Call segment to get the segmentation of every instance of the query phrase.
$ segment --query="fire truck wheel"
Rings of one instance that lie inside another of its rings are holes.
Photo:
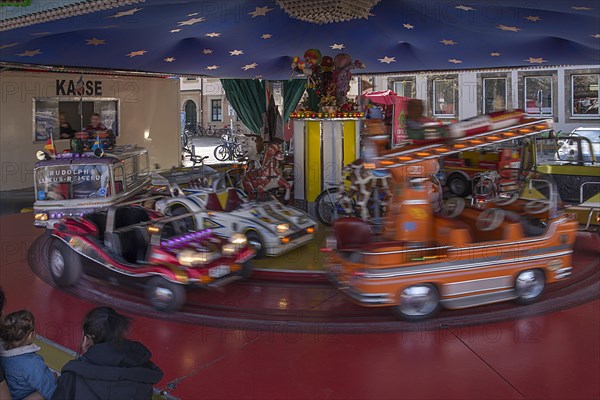
[[[519,273],[515,281],[515,290],[518,297],[514,300],[520,304],[528,304],[534,302],[543,292],[545,285],[545,277],[544,272],[538,269],[529,269],[531,270],[526,270]]]
[[[436,313],[439,309],[439,293],[437,289],[433,284],[428,283],[424,283],[411,286],[404,289],[400,295],[400,304],[393,309],[397,315],[403,319],[411,321],[416,321],[428,318]]]
[[[178,311],[185,302],[186,296],[186,291],[184,286],[170,281],[160,276],[155,276],[148,280],[145,286],[145,296],[152,307],[159,311],[168,312]]]
[[[58,239],[53,239],[52,243],[49,250],[49,269],[52,278],[57,285],[62,287],[71,286],[78,282],[80,278],[82,270],[82,263],[81,256],[72,250],[63,242]]]
[[[459,174],[454,174],[449,177],[447,183],[449,190],[454,194],[461,197],[465,197],[469,195],[471,190],[470,185],[467,179],[463,176]]]

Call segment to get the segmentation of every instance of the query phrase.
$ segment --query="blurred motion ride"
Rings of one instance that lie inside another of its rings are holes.
[[[559,210],[555,187],[544,180],[530,180],[518,195],[468,206],[462,198],[450,198],[442,208],[436,206],[439,196],[436,179],[432,179],[439,170],[438,158],[551,131],[551,120],[523,120],[514,125],[445,141],[438,141],[391,150],[375,158],[375,163],[389,171],[393,179],[391,190],[393,196],[384,219],[383,234],[374,238],[371,226],[360,218],[340,218],[334,225],[334,236],[328,238],[324,251],[329,253],[326,267],[328,275],[334,284],[362,306],[390,306],[402,319],[415,320],[431,317],[441,307],[457,309],[511,300],[527,304],[541,296],[546,284],[566,279],[572,273],[571,260],[578,223],[573,215]]]
[[[236,280],[248,278],[252,268],[250,261],[256,253],[248,244],[245,235],[233,234],[227,239],[218,237],[210,229],[189,233],[185,228],[184,219],[190,215],[166,217],[155,211],[130,203],[111,206],[106,210],[89,213],[81,217],[68,217],[61,220],[52,232],[49,254],[49,273],[57,285],[64,287],[78,283],[84,271],[90,275],[99,278],[127,279],[144,288],[146,298],[152,307],[161,311],[177,311],[186,301],[186,287],[218,288]]]
[[[201,190],[184,196],[184,191],[175,184],[171,188],[172,197],[166,197],[156,202],[156,210],[169,215],[176,215],[191,214],[184,220],[188,231],[194,231],[198,229],[208,228],[223,237],[229,237],[234,234],[238,233],[246,236],[251,246],[256,249],[257,257],[268,256],[277,256],[302,246],[312,240],[317,229],[317,223],[307,214],[295,208],[281,204],[278,200],[270,196],[265,199],[250,200],[241,190],[230,188],[224,192],[217,193],[211,190]]]

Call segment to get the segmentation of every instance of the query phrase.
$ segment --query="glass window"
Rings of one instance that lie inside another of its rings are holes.
[[[122,166],[118,166],[113,170],[114,176],[114,181],[116,194],[118,194],[126,190],[124,176],[123,168]]]
[[[433,115],[439,117],[454,117],[456,112],[456,92],[455,87],[456,79],[437,79],[433,81]]]
[[[532,115],[553,116],[552,95],[552,76],[532,76],[524,78],[525,104],[525,110],[527,114]]]
[[[393,90],[397,95],[410,98],[415,98],[415,84],[414,79],[409,79],[407,80],[393,81]]]
[[[599,100],[599,93],[598,88],[600,75],[596,74],[591,74],[587,75],[572,75],[572,116],[596,116],[600,115],[598,106]]]
[[[484,95],[483,102],[483,113],[488,114],[492,112],[507,110],[507,78],[483,78],[483,91]]]
[[[222,101],[219,99],[213,99],[215,100],[211,100],[211,120],[214,121],[222,121]]]
[[[79,164],[72,165],[59,165],[42,167],[35,170],[35,177],[36,191],[38,200],[61,200],[95,198],[103,198],[109,195],[109,165]]]

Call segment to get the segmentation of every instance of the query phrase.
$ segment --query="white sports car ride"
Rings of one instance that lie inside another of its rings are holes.
[[[210,229],[216,234],[223,237],[229,237],[235,233],[245,233],[249,243],[256,249],[257,257],[268,256],[278,256],[301,246],[312,240],[317,229],[317,223],[307,214],[295,208],[283,205],[278,200],[254,201],[248,200],[242,191],[231,188],[218,194],[210,190],[200,190],[186,195],[179,187],[171,188],[172,196],[158,200],[155,206],[158,211],[168,215],[180,215],[194,212],[194,217],[185,218],[185,229],[191,231]]]

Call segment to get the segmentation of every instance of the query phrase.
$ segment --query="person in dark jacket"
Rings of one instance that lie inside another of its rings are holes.
[[[99,307],[89,311],[83,322],[83,338],[81,348],[82,355],[77,359],[69,362],[62,369],[57,388],[52,398],[54,400],[77,399],[152,399],[153,385],[159,382],[163,375],[162,371],[150,360],[152,354],[145,346],[138,342],[127,340],[126,336],[130,323],[129,319],[109,307]]]
[[[0,400],[10,400],[11,398],[9,388],[6,382],[5,376],[5,372],[0,362]],[[2,318],[5,301],[5,296],[1,287],[0,290],[0,323]],[[0,342],[0,347],[2,347],[1,344]]]

